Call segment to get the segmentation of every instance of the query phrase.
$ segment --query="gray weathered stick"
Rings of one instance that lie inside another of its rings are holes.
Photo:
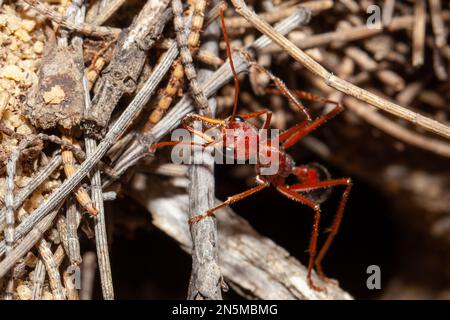
[[[104,204],[101,183],[101,174],[99,168],[95,167],[90,177],[91,187],[91,197],[98,212],[94,218],[94,226],[97,254],[100,270],[102,292],[104,300],[114,300],[114,294],[111,270],[106,229]],[[75,238],[69,244],[69,250],[72,254],[71,262],[77,265],[81,262],[77,232],[77,227],[79,223],[76,207],[74,205],[71,210],[72,216],[71,221],[73,225],[69,234]],[[92,108],[90,97],[86,72],[83,77],[83,86],[84,94],[85,112],[88,113]],[[89,157],[95,150],[97,143],[92,137],[85,136],[86,156]],[[73,41],[78,40],[77,45],[82,46],[82,39],[77,37]],[[80,19],[84,19],[83,15]]]
[[[76,203],[70,197],[66,202],[67,207],[66,212],[66,217],[65,217],[67,228],[67,252],[71,265],[79,265],[81,262],[80,246],[78,234],[78,229],[81,217],[81,215],[78,209]]]
[[[101,37],[110,36],[116,36],[120,31],[120,29],[106,27],[96,26],[84,23],[82,24],[75,24],[70,22],[66,17],[61,15],[52,9],[47,5],[38,0],[22,0],[31,6],[35,10],[51,19],[57,23],[69,29],[88,35]]]
[[[38,248],[40,255],[49,277],[49,282],[52,293],[55,300],[65,300],[65,295],[63,289],[61,278],[58,268],[57,264],[50,249],[49,245],[43,237],[38,244]]]
[[[247,221],[237,215],[229,208],[225,208],[218,211],[216,215],[218,223],[220,268],[228,283],[238,292],[251,299],[352,299],[351,295],[332,283],[324,283],[314,274],[314,281],[326,288],[326,292],[318,292],[311,289],[307,283],[307,268],[294,258],[287,251],[276,244],[270,239],[258,234]],[[186,222],[189,205],[189,198],[183,189],[175,187],[173,183],[153,175],[136,174],[128,191],[129,195],[135,199],[151,213],[153,220],[153,224],[178,242],[183,250],[192,253],[192,243],[188,225]],[[188,182],[186,178],[177,178],[177,184],[186,186]]]
[[[86,22],[87,22],[93,25],[101,25],[113,15],[127,0],[100,0],[94,3],[94,4],[87,13],[86,18]]]
[[[159,123],[158,122],[148,135],[136,137],[133,141],[116,163],[114,167],[118,175],[123,174],[129,167],[133,165],[143,157],[147,155],[146,151],[151,144],[157,142],[174,129],[179,126],[183,117],[194,110],[191,99],[188,95],[184,95],[182,99],[171,109]],[[215,72],[211,76],[207,81],[202,84],[202,88],[208,98],[214,94],[232,79],[232,73],[229,64],[229,59]],[[309,22],[310,16],[310,11],[303,9],[298,9],[289,17],[280,22],[275,29],[282,34],[286,34],[295,28],[300,24]],[[235,52],[233,58],[235,68],[238,73],[248,70],[248,64],[246,60],[240,52]],[[249,50],[257,52],[269,45],[271,41],[267,36],[260,36],[252,45]]]
[[[221,288],[221,274],[218,259],[218,252],[217,225],[214,217],[208,217],[197,223],[192,225],[190,229],[193,243],[192,262],[192,271],[187,295],[188,299],[199,300],[215,300],[222,299]],[[190,181],[189,190],[189,217],[193,217],[204,212],[214,206],[215,185],[214,172],[214,158],[211,156],[203,156],[201,148],[194,151],[194,160],[195,164],[190,166],[188,176]],[[208,26],[203,33],[205,39],[209,39],[202,44],[201,49],[205,49],[217,55],[219,50],[218,45],[218,39],[220,36],[220,29],[216,21]],[[216,109],[216,101],[213,95],[208,101],[208,110],[200,110],[201,114],[215,117]],[[200,81],[208,79],[215,71],[204,68],[199,70],[198,77]],[[201,159],[200,163],[195,159]]]
[[[22,188],[19,192],[14,198],[13,209],[17,210],[22,204],[34,191],[38,187],[49,177],[51,173],[59,167],[61,163],[61,155],[55,155],[52,159],[42,170],[35,174],[35,175],[28,185]],[[0,230],[2,230],[3,225],[5,221],[6,208],[3,208],[0,212]]]
[[[106,153],[113,144],[116,139],[121,136],[132,121],[137,116],[148,101],[158,85],[164,76],[168,71],[178,53],[175,43],[164,55],[160,62],[154,69],[150,77],[126,109],[117,120],[95,150],[95,152],[83,162],[75,173],[70,178],[66,179],[60,187],[53,193],[49,197],[40,207],[35,210],[21,223],[17,227],[15,231],[15,239],[19,240],[32,230],[35,225],[41,220],[51,211],[56,208],[81,181],[95,166]],[[0,244],[0,257],[5,253],[5,243],[3,240]]]
[[[3,259],[0,263],[0,279],[13,267],[15,263],[29,251],[39,240],[42,236],[50,227],[59,209],[53,211],[38,223],[35,228],[31,230],[21,242],[12,250],[10,254]]]
[[[98,211],[98,214],[94,217],[95,227],[94,225],[98,261],[100,272],[100,276],[103,296],[105,300],[114,300],[114,294],[110,262],[109,255],[109,251],[106,228],[104,202],[101,181],[101,174],[99,169],[95,168],[90,178],[91,182],[91,196]],[[96,142],[93,138],[87,137],[85,139],[86,150],[87,156],[91,155],[97,146]],[[86,110],[88,110],[91,106],[87,80],[85,76],[83,80],[85,90]]]
[[[81,275],[82,273],[81,285],[80,300],[92,300],[93,290],[94,285],[95,271],[97,266],[96,261],[96,256],[94,252],[90,251],[83,254],[83,262],[81,266]]]
[[[185,23],[186,19],[183,16],[183,8],[181,0],[172,0],[172,9],[174,17],[174,27],[176,34],[176,41],[177,41],[180,53],[180,57],[183,65],[186,78],[188,79],[196,109],[205,113],[209,110],[208,101],[198,82],[197,75],[193,62],[192,54],[188,45],[188,38],[189,32],[186,32],[186,29],[191,29],[184,26],[191,23]],[[209,113],[207,116],[211,116]]]
[[[98,89],[92,101],[92,108],[85,113],[84,122],[84,126],[88,131],[88,133],[98,133],[106,127],[110,119],[112,113],[121,97],[126,93],[132,93],[136,88],[137,82],[142,70],[146,57],[146,53],[160,36],[166,23],[170,19],[171,15],[170,10],[166,10],[170,0],[148,0],[131,26],[122,32],[115,47],[111,61],[108,66],[103,71],[97,87]]]
[[[31,300],[41,300],[42,296],[43,289],[46,273],[45,265],[44,264],[41,259],[39,259],[34,270],[33,281],[32,293]]]

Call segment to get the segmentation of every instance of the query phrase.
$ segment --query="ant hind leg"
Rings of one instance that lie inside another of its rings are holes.
[[[291,191],[296,192],[309,191],[313,189],[328,188],[336,186],[344,186],[346,187],[341,197],[338,208],[331,225],[326,231],[329,232],[328,236],[318,254],[314,262],[317,271],[320,277],[324,280],[329,280],[325,275],[322,268],[321,263],[324,257],[331,245],[335,237],[338,232],[342,220],[345,207],[352,187],[352,183],[350,178],[342,178],[338,179],[312,182],[308,182],[291,185],[289,188]]]
[[[320,205],[302,195],[297,193],[291,189],[289,185],[280,185],[276,186],[277,190],[283,195],[289,199],[302,203],[307,206],[314,210],[314,221],[310,240],[309,249],[309,254],[308,271],[307,278],[309,286],[313,289],[320,292],[326,291],[326,289],[318,286],[315,284],[312,278],[312,273],[314,265],[314,261],[316,260],[317,244],[320,218],[321,216],[321,212]]]

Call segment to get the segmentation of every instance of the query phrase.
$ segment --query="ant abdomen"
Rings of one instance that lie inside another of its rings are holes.
[[[300,183],[314,183],[316,182],[330,180],[331,176],[328,170],[322,165],[314,162],[296,167],[293,172],[296,177]],[[317,203],[322,203],[326,201],[330,196],[332,192],[332,188],[326,187],[322,187],[324,188],[319,188],[301,192],[304,196]]]

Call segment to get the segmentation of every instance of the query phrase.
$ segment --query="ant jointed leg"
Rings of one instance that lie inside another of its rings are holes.
[[[223,146],[227,149],[234,150],[233,156],[235,160],[248,161],[256,152],[256,177],[257,185],[248,190],[229,197],[223,203],[193,217],[189,220],[189,224],[197,223],[208,217],[213,216],[215,212],[222,208],[248,197],[272,185],[279,192],[288,199],[299,202],[311,208],[314,212],[314,219],[309,247],[310,256],[309,258],[307,279],[310,287],[317,291],[325,290],[313,282],[312,273],[314,265],[322,279],[327,280],[320,265],[323,259],[339,229],[352,184],[349,178],[332,179],[327,175],[323,177],[318,166],[306,165],[296,166],[292,157],[287,153],[287,149],[293,146],[301,139],[341,112],[343,108],[339,103],[301,91],[290,91],[281,80],[249,58],[249,62],[254,66],[267,73],[277,89],[269,89],[269,93],[282,94],[304,114],[305,120],[283,132],[278,137],[265,139],[262,146],[251,146],[246,139],[261,141],[261,131],[246,120],[264,115],[266,118],[261,129],[269,129],[272,113],[268,110],[263,110],[251,113],[239,115],[237,114],[239,83],[234,66],[227,32],[224,19],[224,10],[222,6],[220,12],[221,23],[232,73],[235,84],[235,98],[231,116],[225,119],[217,119],[195,114],[187,115],[182,122],[182,126],[193,134],[201,137],[207,142],[201,146],[208,146],[220,140]],[[320,201],[311,197],[310,192],[314,190],[328,189],[343,185],[345,189],[341,197],[337,211],[324,244],[317,254],[319,228],[321,215]],[[335,105],[332,109],[321,116],[313,120],[308,111],[297,99],[301,99]],[[260,162],[261,158],[266,156],[268,152],[278,155],[276,172],[267,173],[263,170],[267,165]],[[200,121],[208,127],[214,127],[220,131],[220,137],[214,139],[204,132],[195,129],[190,125],[194,121]],[[179,144],[179,141],[157,143],[152,149],[165,146],[173,146]],[[296,177],[297,183],[289,185],[285,182],[288,176]],[[246,148],[245,152],[235,152],[242,147]],[[234,132],[230,139],[228,135],[228,129]]]

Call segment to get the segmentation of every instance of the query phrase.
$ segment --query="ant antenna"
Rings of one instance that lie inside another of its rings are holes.
[[[219,12],[220,16],[221,26],[223,32],[227,50],[227,54],[229,58],[230,62],[230,66],[232,71],[235,85],[235,93],[233,109],[232,115],[230,121],[233,122],[236,115],[238,102],[239,86],[239,81],[237,77],[237,74],[235,69],[230,46],[229,39],[225,23],[224,14],[225,9],[226,10],[227,6],[225,2],[222,2]]]

